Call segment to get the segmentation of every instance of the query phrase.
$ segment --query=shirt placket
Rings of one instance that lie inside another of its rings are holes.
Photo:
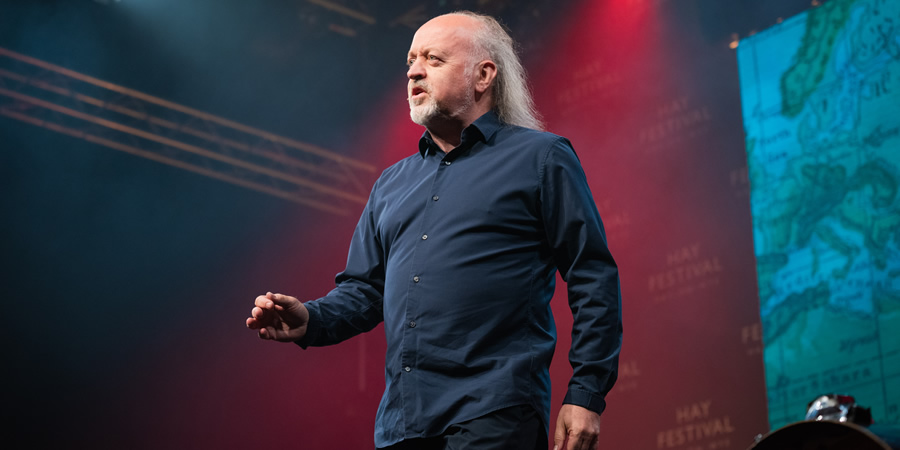
[[[429,282],[428,277],[436,273],[429,270],[429,247],[435,245],[435,233],[440,232],[432,227],[439,222],[432,219],[437,215],[442,187],[447,185],[446,180],[452,162],[446,154],[442,159],[438,153],[427,158],[434,158],[437,162],[430,189],[426,193],[421,225],[413,252],[412,270],[409,276],[409,287],[406,305],[403,335],[403,347],[401,355],[401,377],[403,377],[403,403],[410,430],[416,432],[424,431],[424,424],[419,421],[420,413],[418,409],[424,399],[418,398],[419,391],[415,378],[424,375],[417,372],[416,363],[420,360],[419,351],[420,334],[427,331],[427,325],[417,321],[420,306],[423,299],[420,293],[424,285]]]

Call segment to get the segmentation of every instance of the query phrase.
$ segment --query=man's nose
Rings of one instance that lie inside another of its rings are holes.
[[[407,74],[408,78],[412,80],[417,80],[425,77],[425,72],[422,63],[419,62],[421,58],[416,58],[413,62],[409,67]]]

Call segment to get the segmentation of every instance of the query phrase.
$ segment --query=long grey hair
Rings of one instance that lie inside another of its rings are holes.
[[[458,11],[450,14],[472,17],[480,21],[484,25],[474,34],[474,43],[487,52],[488,56],[497,66],[497,73],[494,83],[493,91],[494,109],[503,123],[535,129],[543,129],[543,124],[535,107],[527,81],[527,76],[515,49],[514,41],[503,26],[493,17],[468,11]]]

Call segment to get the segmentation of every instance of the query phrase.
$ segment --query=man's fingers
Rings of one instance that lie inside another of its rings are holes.
[[[294,297],[278,293],[274,293],[268,292],[265,297],[274,303],[275,309],[280,311],[287,307],[295,306],[295,304],[300,303],[298,299]]]
[[[252,309],[250,316],[246,321],[247,327],[251,329],[258,329],[264,326],[262,325],[273,321],[274,318],[271,312],[267,314],[266,310],[262,308],[257,306]]]
[[[565,450],[578,450],[578,440],[576,436],[569,435],[567,439],[567,444],[566,442]]]
[[[294,306],[300,302],[295,297],[269,292],[265,295],[261,295],[256,298],[254,304],[255,306],[264,310],[269,310],[284,311],[285,307],[289,307]]]
[[[599,442],[599,434],[586,430],[574,431],[573,429],[567,436],[567,443],[566,450],[593,450],[597,449]]]
[[[560,410],[558,417],[555,441],[559,442],[563,439],[567,440],[565,448],[558,444],[560,450],[593,450],[597,448],[599,434],[600,432],[600,419],[599,415],[585,408],[576,405],[564,404]]]
[[[256,297],[250,316],[246,321],[246,326],[251,329],[258,330],[258,335],[261,339],[283,341],[295,340],[303,336],[309,317],[307,309],[297,298],[277,293],[267,292],[266,294]]]
[[[251,329],[262,329],[269,325],[273,325],[273,321],[277,321],[278,317],[276,311],[282,310],[284,309],[274,304],[274,302],[266,296],[258,296],[254,302],[254,306],[251,310],[250,316],[246,321],[247,327]]]
[[[266,336],[265,338],[268,339],[272,340],[277,339],[277,336],[275,327],[271,326],[267,326],[264,328]]]
[[[556,427],[554,435],[554,450],[558,450],[562,448],[565,443],[566,433],[566,428],[563,419],[559,418],[557,421]]]
[[[568,445],[566,446],[566,450],[589,450],[590,436],[583,434],[570,434],[568,437]]]
[[[567,436],[567,444],[564,450],[593,450],[597,449],[599,442],[599,434],[585,429],[580,430],[570,430]]]
[[[256,307],[268,309],[272,309],[274,306],[274,302],[266,296],[258,296],[254,303]]]
[[[261,339],[270,340],[274,339],[274,328],[272,327],[263,327],[259,328],[258,334]]]

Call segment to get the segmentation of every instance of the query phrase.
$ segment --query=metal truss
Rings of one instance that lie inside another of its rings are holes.
[[[354,213],[367,200],[368,186],[364,184],[373,178],[375,167],[310,144],[277,135],[120,86],[5,49],[0,47],[0,115],[80,139],[332,213],[343,215]]]

